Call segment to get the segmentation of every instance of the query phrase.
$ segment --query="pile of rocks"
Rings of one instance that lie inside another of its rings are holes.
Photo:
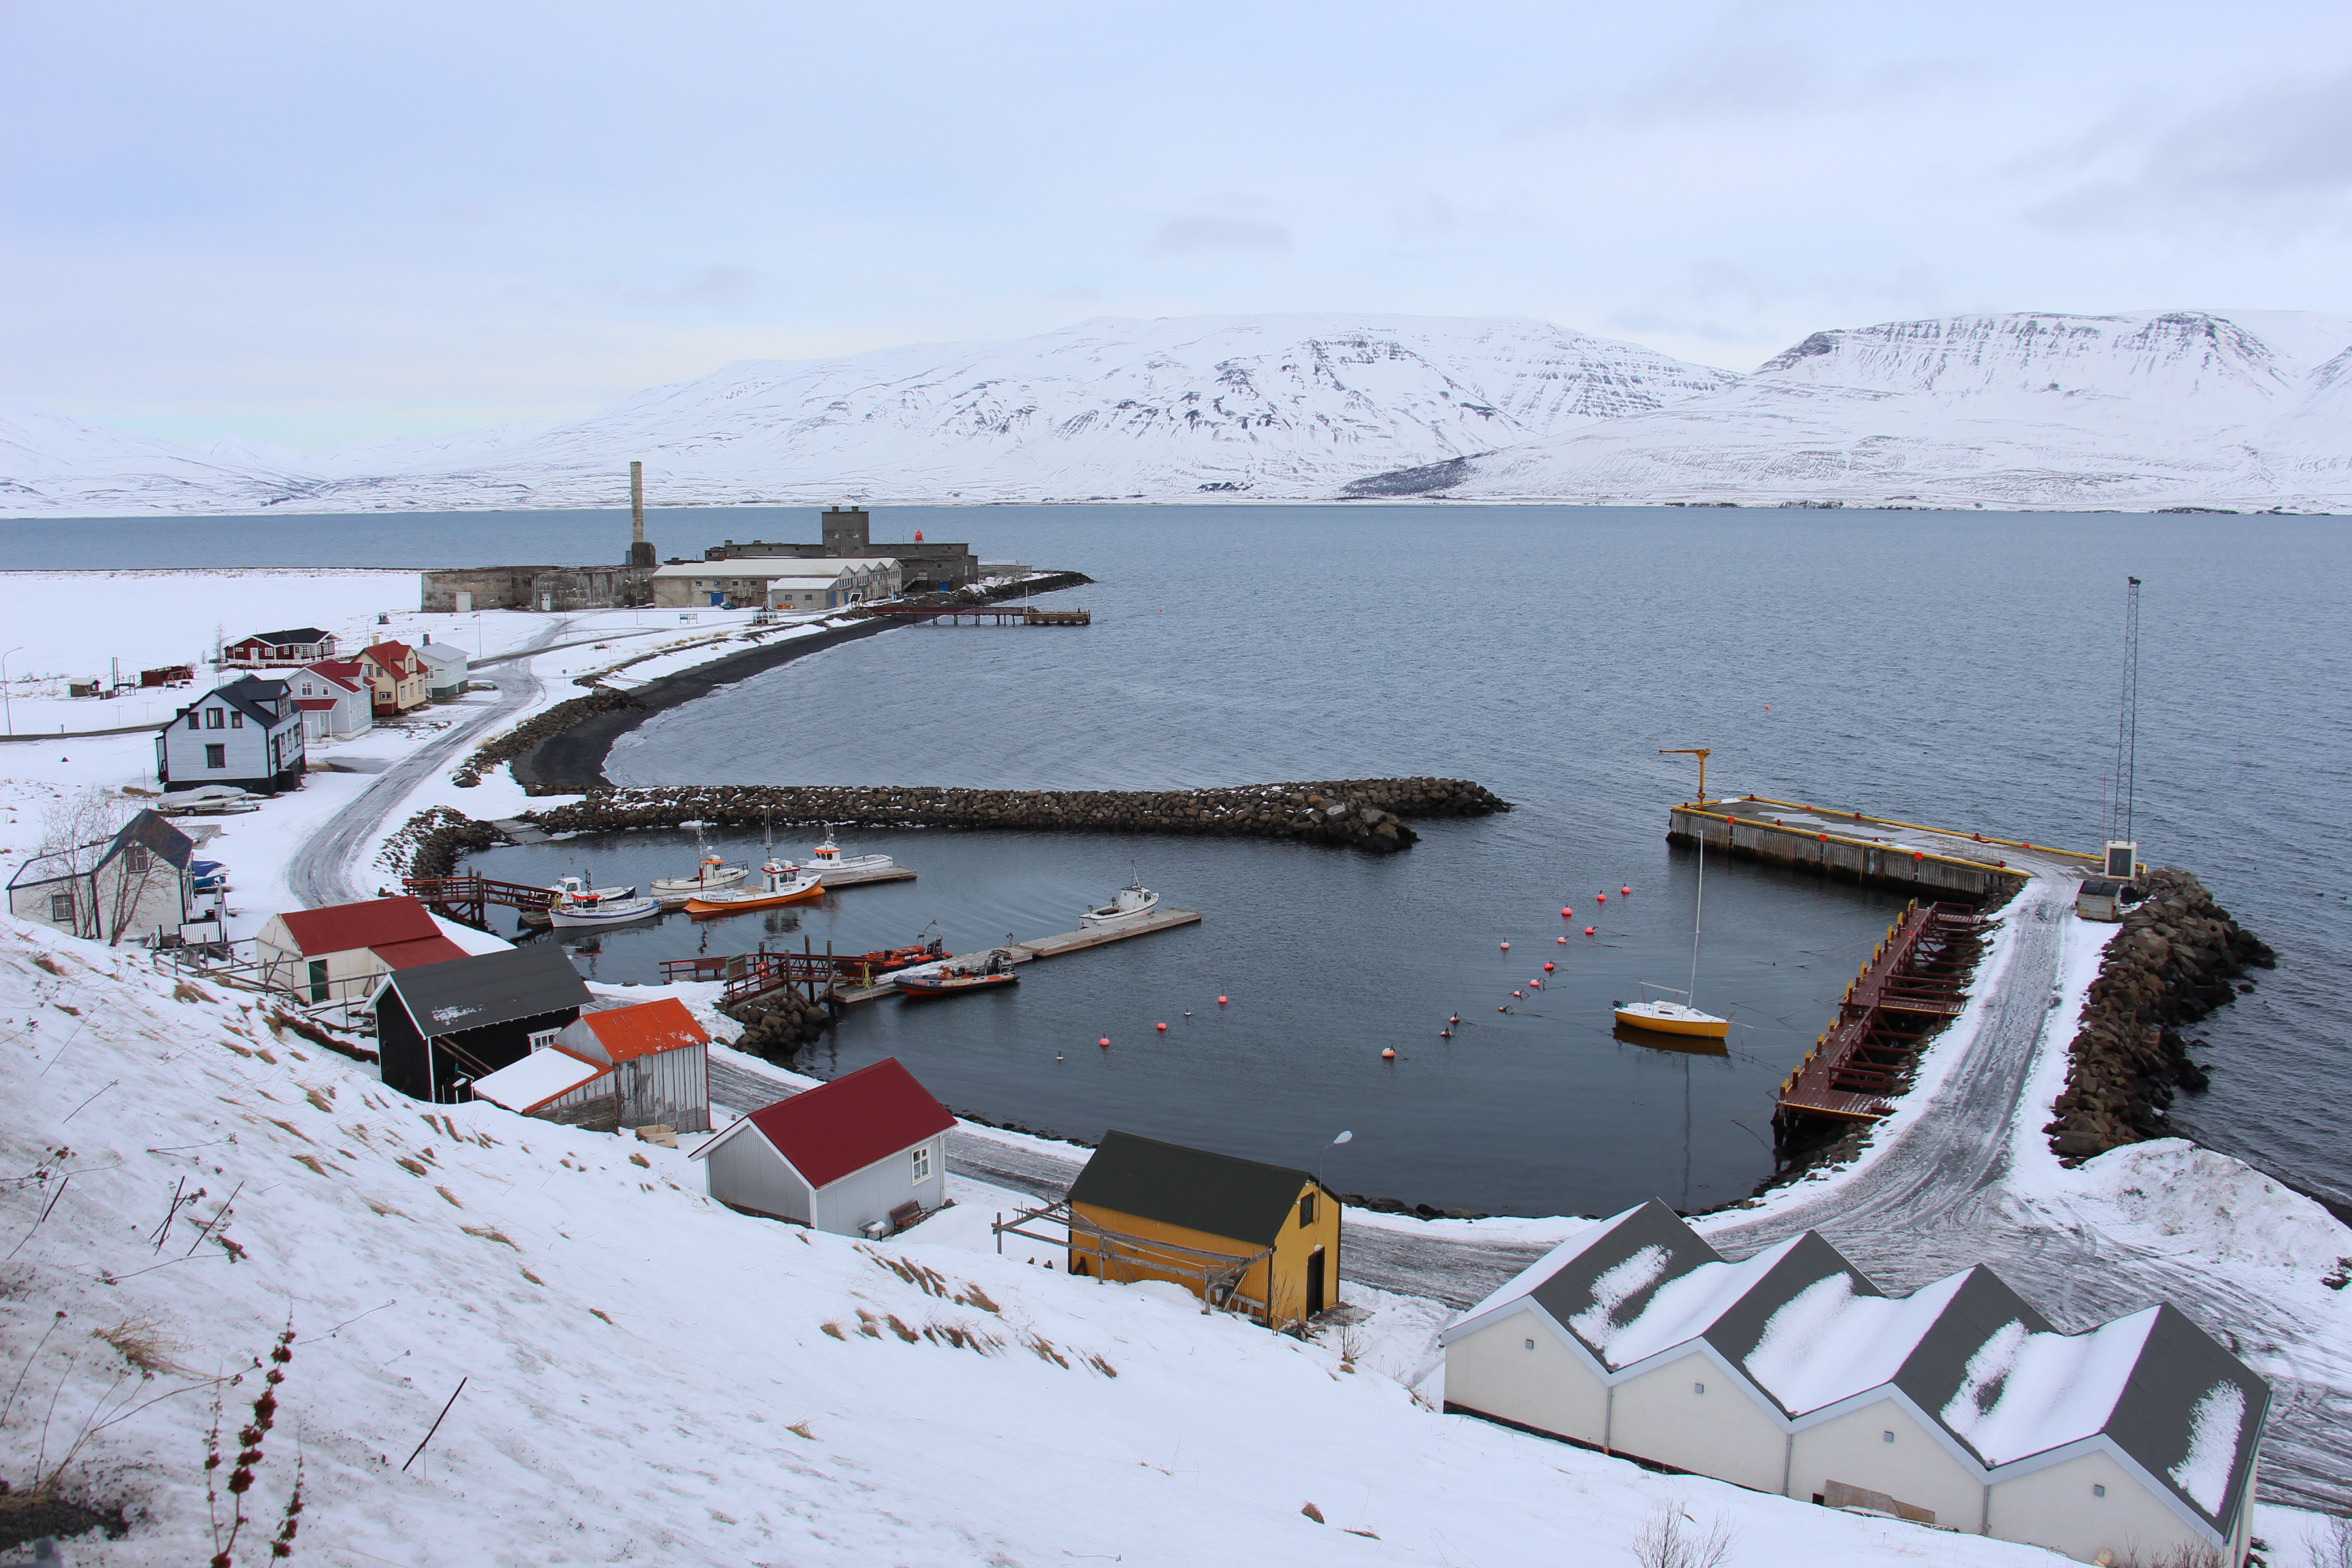
[[[747,1026],[734,1047],[781,1066],[789,1066],[801,1049],[819,1037],[834,1020],[825,1007],[785,988],[729,1007],[728,1015]]]
[[[586,799],[525,816],[549,833],[673,827],[692,820],[724,827],[821,824],[876,827],[909,826],[1241,836],[1286,838],[1388,852],[1408,847],[1418,837],[1402,817],[1485,815],[1510,809],[1509,804],[1471,781],[1419,777],[1267,784],[1187,791],[1004,791],[893,786],[687,786],[601,791]]]
[[[586,695],[558,703],[479,747],[452,776],[459,787],[476,787],[483,774],[539,745],[542,742],[595,714],[641,706],[627,692],[599,687]]]
[[[2205,1069],[2189,1060],[2179,1026],[2202,1016],[2234,995],[2233,984],[2250,968],[2274,968],[2273,951],[2237,924],[2191,873],[2163,868],[2145,875],[2146,899],[2126,915],[2090,990],[2082,1027],[2072,1045],[2069,1081],[2053,1107],[2058,1116],[2045,1127],[2053,1151],[2072,1163],[2125,1144],[2174,1135],[2162,1116],[2177,1086],[2201,1090],[2207,1082]]]
[[[506,833],[488,823],[473,819],[449,806],[436,806],[416,814],[387,838],[377,858],[377,864],[399,878],[439,878],[453,875],[461,854],[514,842]]]

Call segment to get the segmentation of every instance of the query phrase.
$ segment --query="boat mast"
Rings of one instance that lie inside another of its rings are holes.
[[[1696,984],[1700,954],[1701,921],[1703,907],[1706,837],[1703,831],[1698,836],[1698,866],[1696,896],[1695,900],[1693,949],[1688,1005],[1696,1009]],[[1659,754],[1690,754],[1698,759],[1698,791],[1695,805],[1702,812],[1706,807],[1705,777],[1706,760],[1711,754],[1711,748],[1687,748],[1684,749],[1660,749]]]

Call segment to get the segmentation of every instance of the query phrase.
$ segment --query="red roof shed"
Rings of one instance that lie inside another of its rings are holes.
[[[705,1161],[712,1196],[741,1210],[805,1222],[815,1228],[852,1235],[907,1210],[909,1204],[925,1212],[944,1203],[944,1138],[955,1118],[895,1058],[887,1058],[751,1113],[694,1152]]]

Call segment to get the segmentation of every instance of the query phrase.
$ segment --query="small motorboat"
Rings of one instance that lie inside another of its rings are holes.
[[[548,912],[551,924],[560,927],[600,926],[639,919],[658,912],[660,906],[655,898],[639,896],[634,887],[590,888],[583,877],[564,876],[551,890],[555,896]]]
[[[960,969],[949,964],[898,975],[895,982],[902,995],[911,999],[928,999],[1017,985],[1021,977],[1002,952],[992,952],[984,963],[972,969]]]
[[[1085,925],[1097,926],[1139,919],[1150,915],[1159,906],[1160,895],[1141,885],[1139,873],[1136,880],[1118,891],[1110,904],[1083,911],[1080,919]]]
[[[656,879],[649,885],[653,896],[667,904],[678,904],[697,895],[737,887],[751,878],[751,870],[748,866],[728,865],[723,858],[710,851],[702,837],[700,823],[694,825],[698,853],[696,874],[690,877]]]
[[[827,823],[825,838],[811,849],[808,865],[820,875],[821,880],[836,881],[854,879],[869,874],[891,869],[896,865],[893,858],[884,854],[843,855]]]
[[[846,959],[849,964],[861,966],[865,976],[861,984],[871,984],[875,977],[888,974],[906,968],[939,963],[952,957],[935,931],[928,928],[916,943],[893,949],[877,950]]]
[[[1633,1003],[1612,1002],[1616,1022],[1633,1028],[1661,1034],[1719,1039],[1727,1037],[1730,1021],[1698,1010],[1689,1004],[1690,993],[1644,984],[1642,1000]]]

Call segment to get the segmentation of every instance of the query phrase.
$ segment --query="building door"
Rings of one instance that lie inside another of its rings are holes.
[[[1323,1312],[1326,1305],[1326,1253],[1324,1248],[1317,1247],[1307,1259],[1306,1313],[1310,1318]]]
[[[320,958],[309,961],[309,984],[311,1003],[326,1003],[330,999],[329,962]]]

